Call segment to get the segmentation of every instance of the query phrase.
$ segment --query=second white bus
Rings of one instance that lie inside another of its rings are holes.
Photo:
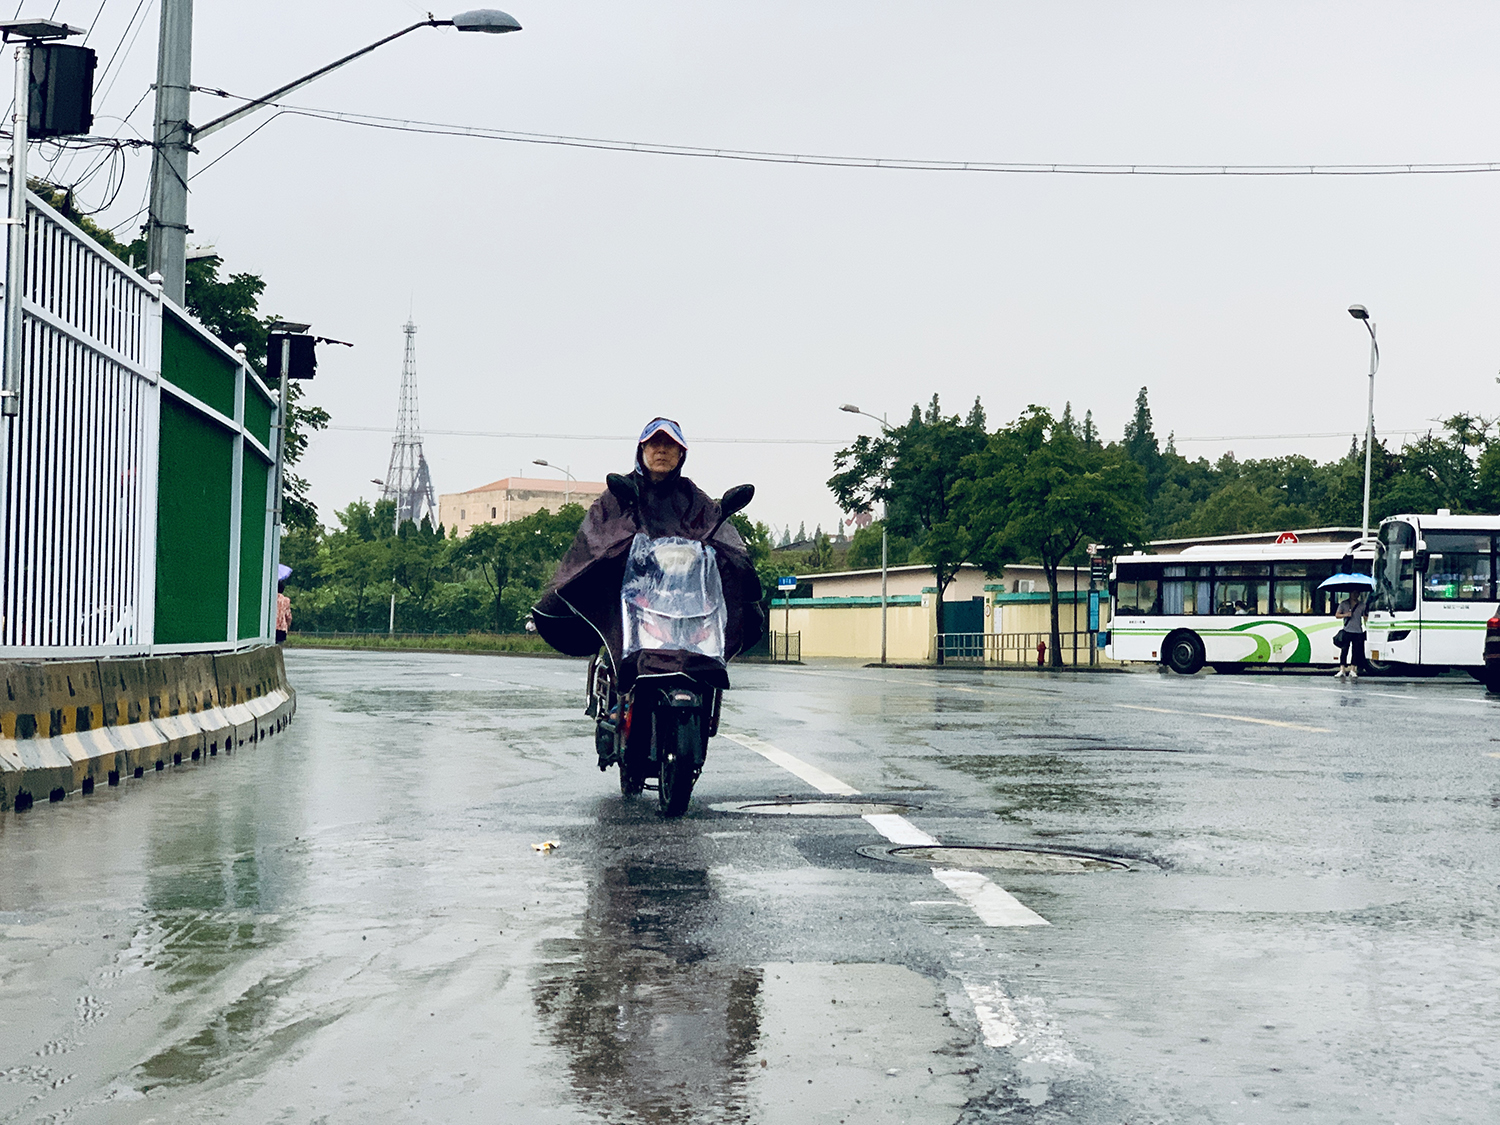
[[[1194,674],[1206,664],[1226,673],[1248,665],[1330,666],[1339,661],[1334,637],[1342,624],[1334,613],[1344,595],[1318,589],[1322,582],[1339,571],[1351,569],[1369,574],[1375,553],[1373,544],[1343,543],[1196,546],[1170,557],[1139,554],[1116,557],[1111,578],[1112,615],[1106,652],[1116,660],[1158,662],[1181,674]]]

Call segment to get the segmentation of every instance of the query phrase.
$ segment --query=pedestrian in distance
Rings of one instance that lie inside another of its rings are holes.
[[[1365,618],[1368,594],[1362,591],[1354,593],[1337,607],[1335,616],[1345,621],[1338,637],[1340,650],[1340,665],[1335,677],[1357,678],[1359,669],[1364,668]]]
[[[276,602],[276,612],[275,639],[277,644],[281,644],[285,641],[292,622],[291,602],[285,591],[285,578],[278,582],[278,592]]]

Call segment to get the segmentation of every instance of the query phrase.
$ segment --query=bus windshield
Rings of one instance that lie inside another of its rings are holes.
[[[1392,612],[1408,612],[1415,609],[1416,603],[1414,560],[1416,533],[1413,525],[1397,521],[1386,524],[1380,528],[1375,568],[1377,585],[1372,608]]]

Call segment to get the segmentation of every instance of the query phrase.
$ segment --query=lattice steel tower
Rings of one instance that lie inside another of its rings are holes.
[[[438,509],[423,449],[418,410],[414,338],[418,327],[408,319],[403,329],[406,337],[397,425],[388,469],[384,481],[383,499],[395,500],[396,506],[395,525],[397,529],[408,519],[418,524],[426,514],[435,528],[438,520]]]

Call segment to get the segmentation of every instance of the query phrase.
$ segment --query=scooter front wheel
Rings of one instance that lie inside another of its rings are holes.
[[[656,728],[659,763],[658,803],[661,816],[680,817],[686,812],[699,769],[697,757],[702,747],[702,715],[696,711],[679,711],[674,714],[669,708],[658,714]]]

